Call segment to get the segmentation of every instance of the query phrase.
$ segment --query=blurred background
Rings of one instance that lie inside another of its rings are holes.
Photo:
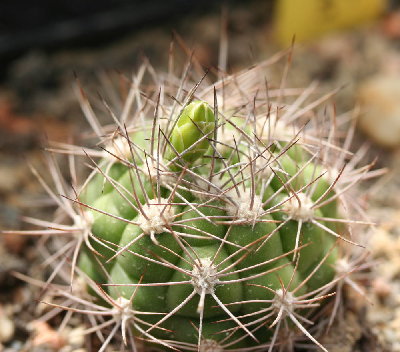
[[[356,145],[371,144],[366,160],[378,159],[377,168],[384,167],[389,170],[381,179],[367,184],[365,198],[369,200],[368,214],[378,225],[371,236],[371,257],[377,264],[366,286],[367,294],[373,305],[360,303],[361,308],[345,317],[346,321],[332,333],[332,340],[338,343],[337,351],[400,351],[400,17],[399,0],[270,0],[224,1],[158,0],[146,1],[132,0],[62,1],[40,0],[1,0],[0,5],[0,229],[24,229],[20,214],[46,217],[52,209],[40,186],[29,170],[28,163],[41,167],[43,148],[47,140],[66,142],[88,128],[72,86],[78,78],[87,91],[95,92],[114,74],[123,73],[129,76],[146,57],[157,71],[166,71],[171,40],[184,57],[193,48],[197,60],[205,68],[218,66],[221,37],[228,39],[228,72],[232,73],[266,59],[295,43],[287,87],[305,87],[317,79],[321,94],[337,87],[342,87],[335,99],[337,111],[346,111],[358,107]],[[35,251],[35,238],[2,235],[0,239],[0,351],[85,351],[83,341],[65,333],[60,334],[51,326],[36,320],[40,315],[30,286],[16,279],[11,273],[18,271],[34,276],[40,269],[40,259]]]

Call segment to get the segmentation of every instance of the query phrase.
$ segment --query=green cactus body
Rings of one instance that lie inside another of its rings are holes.
[[[269,178],[256,169],[266,161],[251,162],[258,152],[266,148],[251,137],[251,128],[244,128],[245,123],[240,124],[246,136],[227,123],[225,134],[235,134],[238,145],[223,141],[223,147],[214,147],[210,141],[215,125],[213,110],[204,102],[196,101],[186,106],[169,133],[164,131],[170,142],[156,148],[165,152],[157,158],[165,166],[158,178],[150,175],[143,163],[137,166],[115,162],[108,170],[109,183],[100,172],[93,177],[81,194],[81,200],[88,205],[93,216],[92,232],[97,240],[90,240],[98,254],[82,252],[79,265],[93,280],[101,284],[111,297],[130,300],[132,309],[137,312],[144,330],[157,341],[161,340],[182,350],[207,346],[206,351],[219,351],[240,348],[256,348],[262,343],[267,344],[275,329],[268,327],[274,319],[283,292],[293,300],[328,284],[335,276],[334,266],[338,255],[335,236],[325,230],[315,222],[315,218],[337,218],[336,200],[314,210],[314,202],[336,194],[325,176],[312,183],[322,173],[322,168],[314,161],[306,165],[309,154],[301,145],[292,146],[291,152],[278,156],[283,149],[271,150]],[[96,254],[109,271],[107,276],[101,273],[93,259]],[[216,158],[212,168],[210,158],[219,152],[224,159]],[[225,168],[240,162],[244,164],[223,172]],[[130,138],[137,140],[144,138],[133,133]],[[231,156],[238,149],[241,157]],[[140,337],[144,332],[134,331]]]

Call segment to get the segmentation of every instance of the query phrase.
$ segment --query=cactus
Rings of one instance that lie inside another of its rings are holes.
[[[93,117],[93,111],[85,97],[81,95],[83,110],[103,143],[102,151],[86,148],[83,153],[92,165],[93,171],[81,186],[75,185],[72,192],[66,190],[53,161],[49,158],[58,193],[65,195],[60,199],[46,186],[50,194],[71,221],[60,223],[29,220],[34,224],[50,228],[48,234],[71,233],[73,240],[57,244],[60,253],[64,249],[72,259],[70,280],[73,290],[67,297],[74,306],[56,305],[69,310],[94,317],[111,317],[88,330],[95,331],[111,328],[101,350],[121,331],[122,340],[133,350],[139,341],[149,348],[156,346],[184,351],[271,350],[278,346],[289,347],[304,336],[323,350],[328,351],[309,330],[315,315],[353,269],[350,265],[343,270],[343,252],[362,247],[357,236],[349,236],[348,224],[364,222],[347,220],[342,211],[347,189],[368,174],[369,167],[345,171],[346,151],[333,143],[331,136],[318,136],[315,129],[305,131],[298,119],[315,106],[315,102],[299,109],[312,87],[292,103],[280,106],[236,96],[236,103],[228,96],[222,105],[214,89],[219,86],[224,90],[233,89],[250,74],[246,72],[197,92],[199,83],[183,98],[181,86],[175,101],[168,105],[155,93],[148,103],[154,111],[144,107],[136,94],[138,109],[133,119],[128,119],[132,101],[129,97],[115,131],[107,134]],[[78,147],[54,146],[53,151],[83,154]],[[84,288],[76,289],[78,279],[85,283]],[[259,85],[255,84],[246,92],[251,95]],[[66,295],[58,288],[54,288],[58,295]],[[328,93],[318,104],[331,97]],[[58,264],[57,270],[68,270]],[[184,102],[178,108],[178,99]]]

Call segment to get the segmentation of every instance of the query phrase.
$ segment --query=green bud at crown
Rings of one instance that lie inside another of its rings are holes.
[[[209,147],[209,142],[207,138],[214,129],[215,121],[215,117],[212,109],[206,102],[200,101],[194,101],[184,108],[173,129],[170,138],[171,144],[175,150],[169,149],[167,152],[166,158],[170,160],[177,157],[177,153],[182,154],[179,159],[189,163],[193,162],[205,154]]]

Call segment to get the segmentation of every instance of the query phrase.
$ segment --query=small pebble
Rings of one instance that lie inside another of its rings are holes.
[[[0,343],[4,343],[9,341],[13,336],[14,335],[15,327],[13,323],[4,313],[0,308]]]
[[[383,298],[388,297],[392,291],[392,289],[388,282],[385,279],[381,278],[377,278],[372,281],[372,287],[374,291],[374,292],[378,297]]]
[[[30,329],[32,329],[34,333],[34,337],[32,341],[32,345],[36,347],[43,345],[46,345],[56,350],[60,350],[64,346],[66,342],[64,338],[60,336],[60,334],[46,323],[39,321],[34,321],[29,324]]]
[[[358,93],[358,98],[361,108],[361,113],[359,117],[359,125],[368,136],[377,143],[383,146],[392,148],[400,146],[400,76],[396,75],[378,75],[369,79],[361,84]]]

